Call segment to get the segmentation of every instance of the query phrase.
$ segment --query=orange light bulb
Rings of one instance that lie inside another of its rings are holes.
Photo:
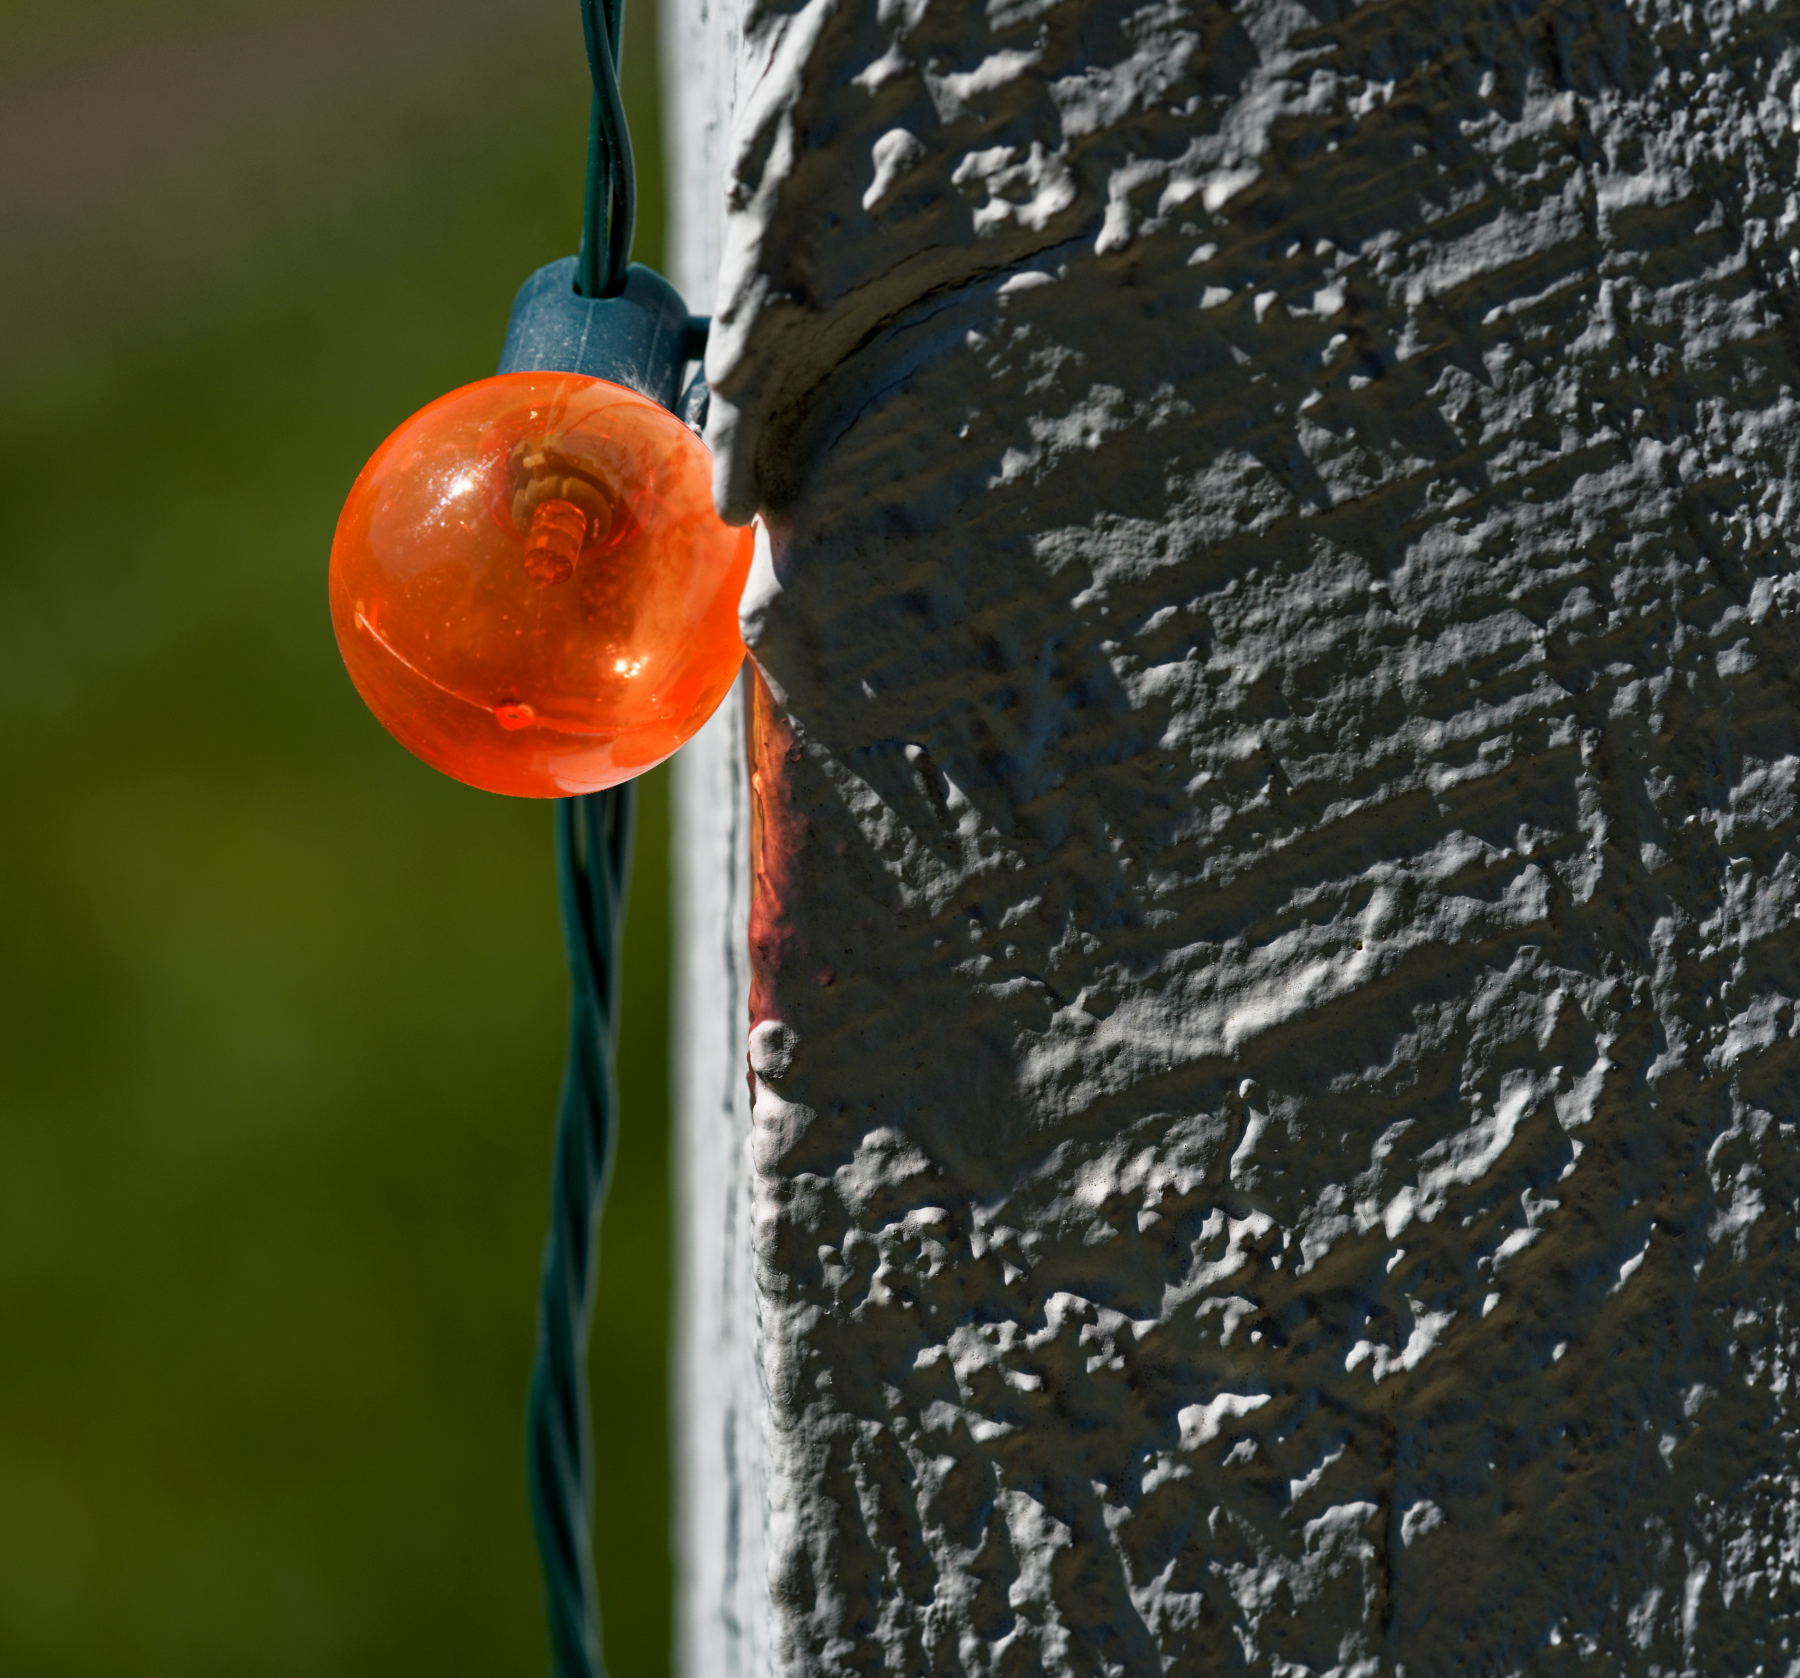
[[[736,614],[752,551],[752,532],[725,526],[712,507],[708,451],[675,415],[624,386],[574,373],[520,372],[490,378],[449,393],[412,416],[379,447],[354,485],[338,522],[330,563],[330,601],[338,645],[356,688],[386,729],[416,756],[459,780],[498,793],[549,798],[589,792],[626,780],[668,757],[703,724],[727,693],[745,654]]]

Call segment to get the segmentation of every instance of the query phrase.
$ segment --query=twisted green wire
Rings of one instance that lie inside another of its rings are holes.
[[[591,1538],[593,1491],[592,1446],[585,1364],[597,1261],[599,1222],[614,1158],[619,1117],[616,1066],[623,930],[635,813],[635,787],[629,783],[555,805],[556,860],[562,933],[572,982],[569,1041],[555,1137],[550,1220],[542,1262],[535,1352],[528,1405],[526,1471],[544,1577],[555,1678],[604,1678]],[[635,220],[635,170],[617,76],[623,0],[582,0],[584,31],[593,87],[587,182],[576,290],[586,297],[614,296],[623,287]]]
[[[635,166],[618,80],[621,44],[623,0],[581,0],[585,41],[593,87],[583,229],[577,268],[577,291],[585,297],[615,296],[624,286],[636,216]]]
[[[635,815],[635,786],[629,783],[555,805],[556,862],[563,936],[571,980],[569,1047],[560,1097],[553,1169],[551,1218],[543,1256],[536,1347],[528,1407],[527,1469],[531,1503],[545,1579],[556,1678],[603,1678],[596,1584],[591,1553],[592,1453],[585,1362],[596,1267],[600,1214],[612,1168],[618,1125],[616,1041],[621,993],[621,946]]]

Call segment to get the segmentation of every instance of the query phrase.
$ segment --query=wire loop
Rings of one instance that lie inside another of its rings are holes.
[[[549,1225],[542,1261],[536,1347],[528,1408],[527,1467],[531,1506],[543,1565],[556,1678],[604,1678],[591,1542],[592,1450],[585,1365],[597,1257],[599,1220],[612,1170],[618,1124],[616,1047],[621,989],[621,944],[635,816],[635,785],[629,782],[598,793],[560,801],[555,806],[556,862],[563,934],[571,981],[569,1046],[558,1110]]]
[[[581,0],[585,44],[593,87],[583,228],[577,271],[577,291],[585,297],[615,296],[624,286],[636,218],[635,167],[618,78],[621,43],[623,0]]]
[[[532,1515],[542,1559],[555,1678],[604,1678],[591,1536],[593,1475],[586,1355],[597,1263],[599,1223],[612,1168],[619,1118],[616,1067],[623,929],[635,816],[635,786],[630,783],[556,804],[556,864],[562,931],[571,980],[569,1045],[558,1109],[549,1224],[542,1260],[536,1342],[527,1417],[527,1473]],[[623,0],[581,0],[584,36],[593,87],[583,224],[575,290],[586,298],[618,295],[625,283],[636,213],[635,168],[618,78]]]

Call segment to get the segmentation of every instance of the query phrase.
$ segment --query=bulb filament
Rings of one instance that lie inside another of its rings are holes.
[[[539,502],[532,513],[523,562],[525,570],[536,581],[544,585],[565,582],[573,573],[588,530],[588,514],[568,499],[552,498]]]

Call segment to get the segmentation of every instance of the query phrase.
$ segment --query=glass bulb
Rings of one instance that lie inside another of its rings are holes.
[[[330,602],[339,648],[356,688],[384,727],[416,756],[461,781],[507,795],[553,797],[589,792],[623,781],[665,759],[699,728],[726,695],[744,656],[736,611],[752,553],[753,533],[726,526],[713,510],[707,449],[673,414],[628,388],[573,373],[523,372],[489,378],[441,397],[408,420],[378,448],[351,490],[337,526],[330,563]]]

